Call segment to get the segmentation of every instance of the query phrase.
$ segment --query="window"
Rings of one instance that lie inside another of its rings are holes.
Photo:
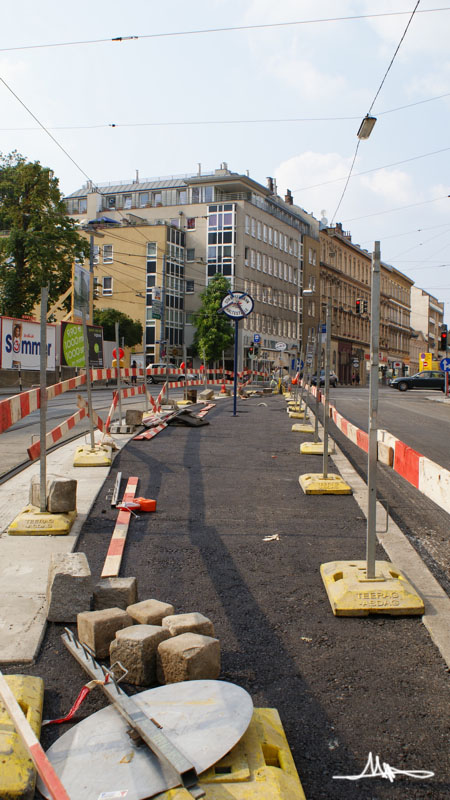
[[[269,256],[268,261],[268,274],[271,275],[272,275],[273,269],[273,261],[272,257]]]
[[[263,241],[266,242],[267,242],[267,225],[264,224],[263,227]]]
[[[86,213],[87,209],[87,199],[83,198],[78,201],[78,213]]]
[[[157,252],[157,246],[156,242],[148,242],[147,245],[147,257],[152,257],[156,256]]]
[[[187,248],[186,251],[186,261],[191,262],[195,260],[195,248]]]
[[[278,233],[275,229],[273,232],[273,243],[274,247],[278,248]]]
[[[245,251],[244,262],[247,267],[249,264],[249,251],[250,251],[249,247],[245,247]]]
[[[188,294],[194,293],[194,288],[195,284],[194,280],[186,280],[185,285],[185,292]]]
[[[262,259],[262,271],[265,273],[267,273],[267,257],[264,253]]]
[[[269,227],[268,230],[268,242],[271,246],[272,244],[272,237],[273,231],[271,227]]]
[[[261,253],[258,252],[257,255],[257,270],[261,271]]]
[[[178,190],[178,203],[181,204],[185,204],[187,201],[187,190],[185,189],[182,189]]]
[[[256,235],[256,220],[252,218],[251,221],[251,233],[252,237],[255,237]]]
[[[285,262],[284,264],[284,268],[283,275],[285,281],[289,280],[288,279],[288,266]]]
[[[293,275],[292,266],[289,265],[288,270],[288,279],[292,284],[293,279]]]
[[[287,254],[288,250],[288,239],[287,235],[284,235],[284,250]],[[280,244],[280,250],[281,248],[281,242]]]
[[[113,262],[113,245],[111,244],[106,244],[104,245],[103,246],[103,262],[104,264]]]
[[[109,209],[115,209],[116,205],[116,196],[111,196],[107,198],[107,205]]]
[[[250,266],[253,268],[255,268],[256,264],[256,255],[254,250],[251,250],[250,253],[251,257]]]
[[[186,221],[186,227],[188,230],[192,230],[195,229],[196,225],[196,218],[187,218]]]
[[[132,205],[132,195],[130,194],[126,194],[128,195],[124,195],[123,202],[123,207],[126,209],[131,209]]]
[[[149,203],[149,193],[147,192],[143,192],[139,194],[139,205],[141,208],[147,206]]]
[[[257,236],[258,240],[261,240],[262,236],[262,225],[260,221],[258,221],[257,224]]]
[[[161,206],[162,204],[162,196],[161,192],[153,192],[152,195],[152,205],[155,206]]]
[[[102,278],[102,292],[103,296],[108,296],[113,294],[113,280],[111,276],[106,276]]]
[[[250,217],[247,215],[245,215],[245,232],[246,234],[250,234]]]

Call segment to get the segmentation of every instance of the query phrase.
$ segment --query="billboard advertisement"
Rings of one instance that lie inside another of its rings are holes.
[[[75,367],[85,367],[84,351],[83,328],[81,324],[75,323],[61,322],[61,365]],[[87,329],[89,353],[89,366],[93,368],[103,368],[104,363],[103,358],[103,329],[97,326],[87,325]]]
[[[1,368],[8,369],[40,370],[40,354],[41,348],[40,323],[13,318],[1,317]],[[56,370],[56,333],[55,326],[47,324],[47,370]]]
[[[90,321],[89,307],[90,309],[90,275],[89,270],[83,267],[75,262],[74,269],[73,314],[73,316],[81,320],[84,312],[85,314],[86,321]]]

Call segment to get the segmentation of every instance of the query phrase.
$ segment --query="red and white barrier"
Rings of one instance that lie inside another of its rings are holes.
[[[40,408],[40,389],[34,389],[11,397],[0,402],[0,434],[24,417]]]
[[[115,527],[112,535],[102,571],[101,577],[117,577],[119,573],[122,558],[125,546],[131,514],[131,512],[125,508],[121,508],[119,512]],[[131,502],[135,495],[138,483],[138,477],[129,477],[122,502],[124,504]]]

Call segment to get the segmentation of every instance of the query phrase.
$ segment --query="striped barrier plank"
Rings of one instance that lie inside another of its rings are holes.
[[[87,410],[83,408],[76,412],[64,422],[46,434],[46,450],[50,447],[55,444],[75,426],[80,421],[87,416]],[[30,460],[35,460],[40,456],[41,448],[40,439],[31,445],[27,450]]]
[[[40,408],[40,389],[34,389],[11,397],[0,402],[0,434],[24,417]]]
[[[134,437],[134,440],[150,440],[167,427],[167,422],[163,422],[153,427],[146,431],[141,433]]]
[[[93,408],[92,411],[92,419],[95,425],[101,432],[105,432],[105,424],[102,419]],[[84,408],[87,414],[89,415],[88,408],[88,404],[86,400],[79,395],[78,394],[77,400],[77,404],[79,408]]]
[[[394,462],[393,469],[416,488],[419,488],[419,465],[420,459],[424,457],[419,453],[399,440],[396,443],[394,453]]]
[[[102,578],[107,577],[117,577],[119,573],[127,536],[131,515],[130,511],[122,508],[119,512],[106,557],[101,575]],[[135,496],[138,483],[138,477],[129,477],[122,501],[122,503],[131,502]]]

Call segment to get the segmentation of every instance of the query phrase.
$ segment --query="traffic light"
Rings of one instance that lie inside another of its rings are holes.
[[[448,330],[446,324],[441,325],[440,338],[440,349],[447,352],[447,334]]]
[[[362,309],[363,313],[367,313],[368,311],[368,302],[367,300],[363,300],[362,303]]]
[[[355,310],[356,314],[360,314],[361,312],[361,308],[362,302],[361,298],[357,298],[356,301],[356,305]]]
[[[248,352],[250,356],[254,354],[254,347],[255,346],[251,345],[250,344]]]
[[[254,351],[254,355],[257,356],[258,356],[259,352],[259,346],[257,345],[255,345],[253,349]]]

